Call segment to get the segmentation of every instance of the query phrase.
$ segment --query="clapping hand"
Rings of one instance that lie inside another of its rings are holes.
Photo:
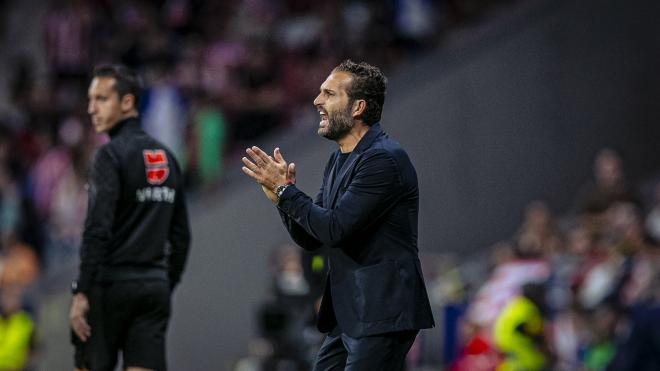
[[[242,167],[242,171],[260,184],[263,191],[270,200],[275,203],[279,201],[275,192],[277,186],[287,184],[294,184],[296,180],[295,177],[295,163],[287,164],[281,153],[279,148],[275,148],[272,157],[256,146],[245,149],[250,159],[243,157],[242,161],[246,165]]]

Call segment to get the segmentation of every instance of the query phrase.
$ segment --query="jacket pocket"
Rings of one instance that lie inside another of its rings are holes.
[[[388,261],[356,270],[354,273],[356,289],[355,298],[355,309],[360,320],[366,322],[381,321],[396,317],[400,314],[403,305],[402,294],[403,284],[398,265],[396,261]]]

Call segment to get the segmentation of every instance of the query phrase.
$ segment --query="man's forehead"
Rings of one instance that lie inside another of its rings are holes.
[[[352,75],[346,72],[340,71],[333,71],[326,79],[321,86],[321,89],[329,89],[336,90],[340,88],[345,90],[348,86],[352,79]]]
[[[90,93],[94,91],[99,92],[99,91],[106,92],[114,91],[115,78],[107,76],[98,76],[93,78],[90,84],[88,91]]]

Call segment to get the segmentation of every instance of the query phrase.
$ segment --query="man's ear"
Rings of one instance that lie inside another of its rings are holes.
[[[360,117],[364,112],[366,108],[366,101],[361,99],[353,101],[352,114],[351,112],[352,116],[354,118]]]
[[[121,99],[121,107],[122,111],[127,112],[132,110],[133,109],[137,109],[137,107],[135,107],[135,96],[131,94],[125,94]]]

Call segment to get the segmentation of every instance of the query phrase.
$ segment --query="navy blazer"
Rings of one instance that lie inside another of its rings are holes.
[[[329,247],[329,271],[319,315],[318,327],[321,332],[330,332],[337,324],[342,332],[354,338],[396,331],[419,329],[432,327],[434,323],[418,257],[417,236],[419,198],[416,172],[406,152],[382,130],[379,124],[374,124],[359,142],[340,169],[334,169],[340,151],[334,152],[326,166],[321,190],[314,201],[293,185],[288,187],[281,196],[278,206],[283,221],[294,241],[305,249],[313,250],[323,246]]]

